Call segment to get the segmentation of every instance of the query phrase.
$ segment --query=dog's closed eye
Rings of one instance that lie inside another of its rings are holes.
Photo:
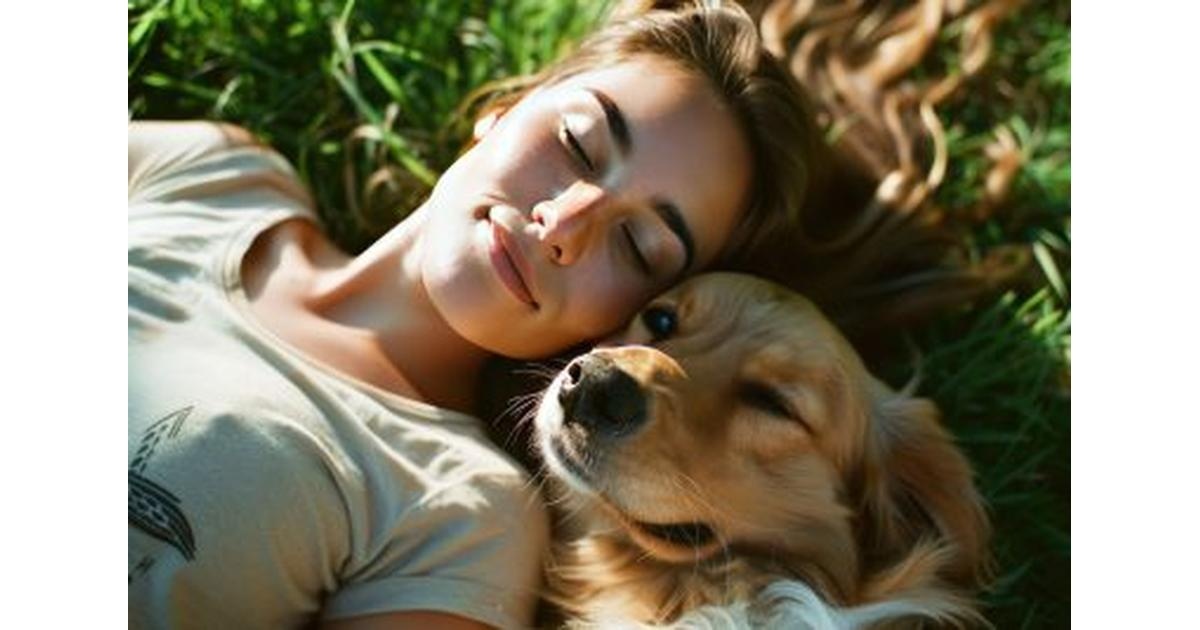
[[[777,417],[781,419],[794,421],[811,433],[811,427],[795,409],[784,395],[769,385],[754,381],[744,381],[738,385],[738,398],[744,404],[750,407]]]
[[[656,524],[644,522],[640,522],[636,524],[646,532],[655,537],[677,545],[692,547],[702,547],[711,542],[715,537],[715,533],[707,524],[696,522],[661,524]]]
[[[966,626],[979,619],[966,596],[986,574],[987,519],[971,481],[971,469],[941,424],[934,403],[896,392],[870,375],[852,348],[809,301],[753,277],[716,274],[692,279],[651,302],[625,327],[592,352],[627,373],[644,399],[644,413],[636,431],[592,431],[564,406],[562,389],[581,380],[569,367],[550,386],[535,417],[541,450],[563,496],[571,526],[555,528],[554,557],[546,577],[553,599],[587,627],[690,625],[682,616],[708,606],[760,607],[779,580],[794,580],[812,591],[788,609],[805,610],[804,622],[790,613],[763,627],[828,626],[833,605],[871,607],[835,612],[839,617],[899,627],[925,627],[924,616],[937,625]],[[695,621],[729,618],[694,616]]]

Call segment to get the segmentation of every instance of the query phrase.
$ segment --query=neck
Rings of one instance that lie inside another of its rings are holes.
[[[419,236],[426,213],[425,206],[417,210],[359,255],[341,264],[319,270],[303,301],[305,308],[334,323],[359,331],[373,351],[381,353],[401,377],[415,389],[423,401],[462,412],[472,412],[476,381],[488,353],[460,336],[445,321],[430,299],[421,278],[420,267],[422,241]]]

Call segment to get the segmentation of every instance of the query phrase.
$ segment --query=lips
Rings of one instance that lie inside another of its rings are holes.
[[[515,298],[535,309],[539,308],[526,279],[531,277],[531,271],[528,263],[511,233],[500,221],[493,220],[490,215],[488,219],[490,227],[489,258],[501,282]]]

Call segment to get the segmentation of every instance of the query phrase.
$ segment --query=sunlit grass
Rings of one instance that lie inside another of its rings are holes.
[[[290,159],[313,191],[332,237],[350,252],[361,249],[413,207],[462,147],[470,124],[453,116],[466,93],[486,81],[536,69],[591,27],[604,3],[518,0],[464,2],[135,0],[129,3],[129,100],[131,118],[211,118],[233,121],[254,131]],[[952,166],[936,200],[951,212],[976,206],[987,167],[983,149],[1002,125],[1014,136],[1025,160],[1005,207],[970,234],[980,251],[1003,241],[1030,244],[1042,279],[912,332],[921,351],[922,393],[934,398],[974,463],[995,521],[998,581],[986,598],[989,618],[1000,628],[1066,627],[1069,619],[1070,87],[1070,5],[1062,0],[1027,4],[998,29],[991,65],[965,96],[944,107]],[[390,184],[363,193],[368,176],[385,167],[391,170]],[[912,365],[881,366],[896,384],[904,381]],[[935,63],[954,68],[953,45]]]

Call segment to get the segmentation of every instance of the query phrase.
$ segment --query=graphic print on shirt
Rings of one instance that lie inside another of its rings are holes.
[[[128,499],[129,523],[143,532],[172,546],[188,561],[194,559],[196,548],[191,526],[181,508],[179,499],[167,489],[147,477],[145,473],[146,467],[160,442],[175,437],[183,423],[194,409],[192,405],[171,413],[157,421],[144,431],[141,442],[128,470]],[[154,561],[146,556],[130,571],[129,580],[133,580],[135,574],[144,573]]]

